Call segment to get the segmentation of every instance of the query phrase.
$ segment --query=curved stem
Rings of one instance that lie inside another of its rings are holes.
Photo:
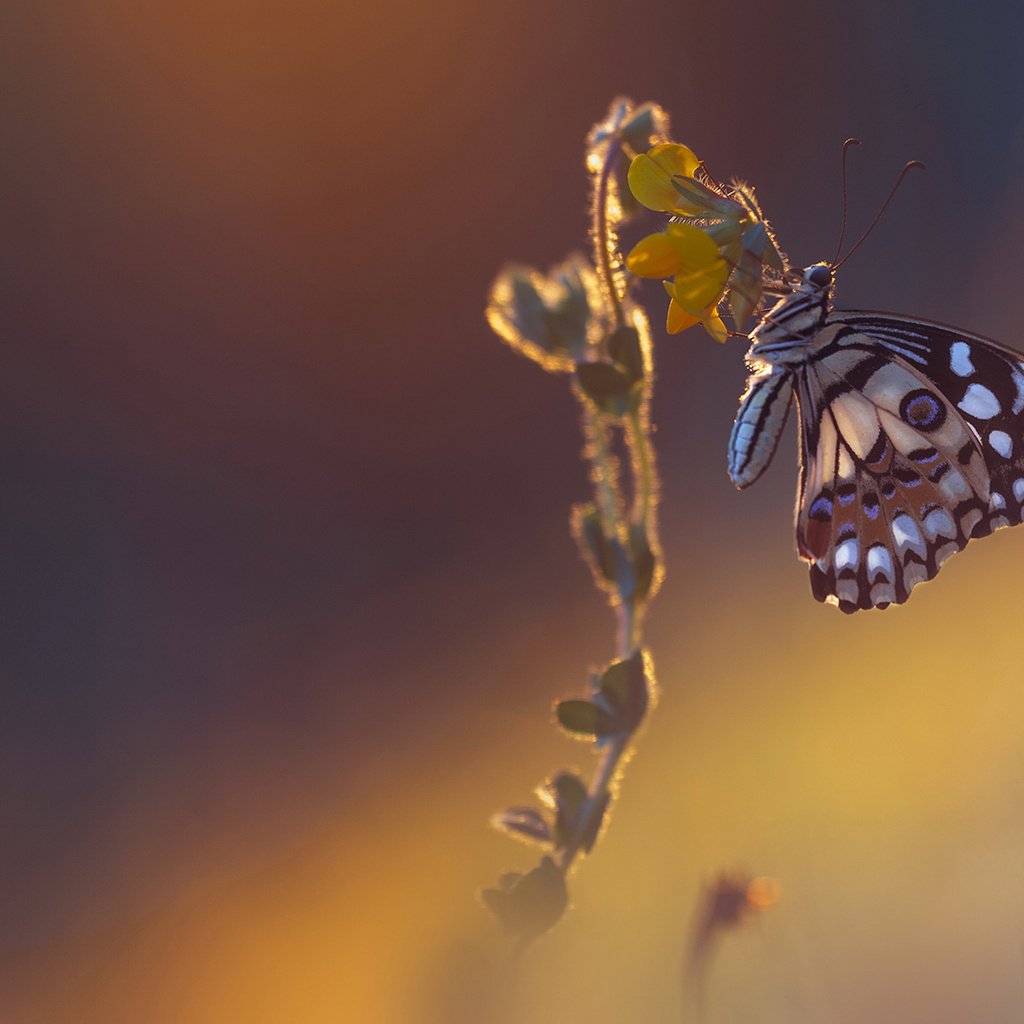
[[[593,239],[595,260],[611,309],[616,324],[621,325],[625,322],[622,301],[613,258],[617,245],[617,236],[609,215],[609,193],[611,174],[621,154],[621,142],[617,136],[609,141],[608,148],[598,179],[593,202]]]
[[[631,465],[635,486],[634,501],[631,515],[633,523],[646,525],[649,538],[653,539],[655,528],[654,522],[656,506],[655,498],[656,482],[649,432],[645,411],[639,408],[630,411],[627,430],[627,443],[631,458]]]
[[[611,738],[604,750],[588,790],[584,821],[588,823],[592,815],[602,812],[607,796],[613,785],[621,762],[631,740],[631,734]],[[557,863],[563,875],[568,873],[579,852],[578,842],[561,850]]]
[[[629,657],[640,644],[639,632],[642,619],[633,603],[622,602],[616,607],[618,621],[617,636],[617,659],[622,660]]]
[[[591,465],[591,477],[594,487],[596,505],[600,514],[606,536],[619,538],[621,534],[621,505],[617,463],[611,449],[605,418],[585,396],[580,393],[580,399],[583,411],[584,428],[588,443],[588,455]]]

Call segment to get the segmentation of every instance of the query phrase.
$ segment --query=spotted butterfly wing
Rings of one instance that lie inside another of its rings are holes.
[[[836,328],[832,342],[801,376],[796,390],[802,414],[802,471],[797,523],[798,550],[810,563],[814,596],[850,611],[904,602],[916,584],[934,578],[943,562],[973,539],[1021,522],[1024,491],[1024,366],[1017,355],[989,341],[936,324],[870,312],[841,312],[828,315],[825,327]]]
[[[750,378],[730,440],[729,473],[740,488],[750,485],[764,471],[773,454],[794,392],[800,416],[801,467],[796,516],[797,548],[809,563],[813,595],[848,612],[904,602],[917,584],[934,577],[944,561],[972,539],[1021,522],[1024,499],[1024,366],[1020,355],[993,342],[937,323],[883,313],[831,310],[831,269],[821,263],[805,270],[805,282],[768,313],[752,335],[751,362],[757,372]]]

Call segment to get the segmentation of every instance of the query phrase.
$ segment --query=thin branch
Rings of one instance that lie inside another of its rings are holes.
[[[610,209],[610,183],[612,173],[617,162],[621,157],[621,142],[616,135],[609,140],[608,147],[598,180],[593,201],[593,239],[595,262],[616,324],[621,325],[625,323],[620,286],[616,273],[617,233],[611,222]]]

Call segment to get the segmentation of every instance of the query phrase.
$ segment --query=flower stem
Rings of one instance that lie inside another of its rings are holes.
[[[611,737],[603,752],[588,790],[587,802],[582,818],[585,824],[581,832],[585,832],[593,814],[601,813],[606,801],[606,797],[614,784],[622,760],[629,746],[631,735]],[[579,852],[581,844],[577,841],[560,851],[558,866],[563,875],[567,875]]]
[[[620,538],[622,533],[622,511],[617,460],[611,450],[608,425],[605,418],[589,399],[580,393],[585,435],[588,443],[586,452],[591,464],[590,478],[594,486],[595,500],[606,536]]]
[[[621,156],[621,140],[615,135],[609,141],[593,200],[593,239],[595,262],[616,324],[621,325],[625,323],[620,282],[616,273],[617,251],[617,233],[611,222],[609,206],[611,175],[617,162]]]
[[[635,486],[631,517],[634,524],[646,526],[649,537],[653,539],[656,529],[655,515],[656,511],[655,494],[657,483],[651,446],[649,426],[645,409],[637,408],[630,412],[627,425],[627,444],[630,455],[632,473]]]
[[[633,498],[630,519],[634,526],[642,527],[652,549],[656,549],[657,480],[647,412],[653,376],[648,367],[643,384],[644,393],[624,421],[624,431],[632,480]],[[621,280],[617,272],[618,241],[611,208],[610,177],[621,154],[621,142],[617,137],[610,140],[593,198],[593,239],[595,260],[615,325],[622,326],[627,323]],[[624,543],[627,539],[622,518],[623,499],[615,459],[610,447],[609,419],[581,394],[595,500],[606,534]],[[602,812],[633,737],[633,732],[608,738],[589,786],[583,820],[589,824],[592,816]],[[616,604],[616,659],[629,658],[642,644],[643,611],[647,600],[621,599]],[[563,875],[568,873],[579,852],[579,841],[561,850],[558,863]]]
[[[654,380],[646,316],[628,300],[617,231],[622,214],[613,177],[625,150],[617,131],[609,136],[596,174],[591,197],[591,237],[595,264],[605,307],[594,311],[594,333],[603,337],[596,361],[614,364],[611,341],[621,329],[629,329],[640,340],[642,373],[632,364],[628,392],[619,404],[602,404],[585,394],[577,378],[574,390],[580,402],[593,500],[605,546],[594,564],[597,582],[609,595],[616,617],[614,646],[617,663],[635,657],[643,646],[643,618],[656,581],[658,551],[656,541],[657,479],[648,412]],[[632,717],[621,732],[599,738],[599,756],[578,812],[574,808],[572,835],[558,840],[552,859],[564,881],[584,848],[590,849],[602,824],[619,775],[633,743],[639,723]],[[622,443],[630,477],[628,492],[623,485],[615,444]],[[514,945],[513,955],[518,957],[532,944],[534,936],[523,934]],[[652,684],[644,654],[644,686]]]
[[[621,602],[617,607],[617,646],[616,657],[621,660],[629,657],[640,644],[639,634],[640,630],[641,618],[637,613],[636,606],[631,602]]]

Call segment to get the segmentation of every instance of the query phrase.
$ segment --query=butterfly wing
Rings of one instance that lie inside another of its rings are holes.
[[[982,454],[991,477],[992,506],[992,529],[1021,523],[1024,500],[1024,382],[1024,355],[992,341],[942,324],[873,312],[835,312],[829,320],[867,335],[923,375],[952,403],[981,443]]]
[[[748,379],[730,436],[728,448],[728,470],[730,477],[738,488],[748,487],[762,475],[774,456],[792,404],[794,389],[792,372],[784,368],[761,365]]]
[[[797,512],[797,544],[801,556],[811,562],[811,583],[814,596],[850,612],[905,601],[916,584],[934,577],[944,561],[974,538],[1020,522],[1024,497],[1024,367],[1018,355],[991,342],[939,325],[883,313],[831,313],[825,329],[832,336],[798,374],[797,393],[801,419],[802,466]]]

